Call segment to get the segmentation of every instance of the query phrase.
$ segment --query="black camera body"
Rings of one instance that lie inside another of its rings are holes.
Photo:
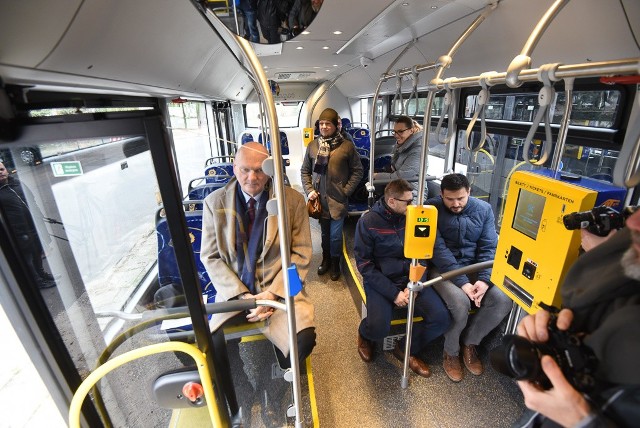
[[[553,386],[542,369],[540,361],[543,355],[549,355],[555,360],[568,382],[577,390],[583,392],[590,392],[595,387],[595,379],[594,374],[597,367],[597,358],[591,349],[583,343],[581,336],[571,332],[559,330],[556,326],[556,317],[552,316],[548,327],[549,339],[546,343],[536,343],[516,335],[505,335],[501,345],[491,351],[491,363],[494,369],[503,374],[518,380],[528,380],[538,385],[543,389],[548,390]]]
[[[586,229],[590,232],[599,236],[607,236],[611,230],[623,228],[626,220],[629,215],[633,214],[638,207],[626,207],[621,213],[612,208],[605,206],[598,206],[588,211],[571,213],[564,216],[563,221],[565,228],[569,230]]]

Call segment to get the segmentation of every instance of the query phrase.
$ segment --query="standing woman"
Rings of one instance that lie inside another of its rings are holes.
[[[374,173],[374,186],[383,188],[386,184],[393,180],[400,178],[404,179],[409,182],[413,189],[413,202],[416,203],[419,186],[418,179],[420,171],[420,161],[423,137],[423,133],[422,126],[407,116],[400,116],[395,123],[394,128],[394,136],[396,140],[396,144],[393,149],[391,163],[386,172]],[[425,182],[424,195],[424,200],[427,200],[427,187]]]
[[[338,130],[339,117],[337,111],[327,107],[321,114],[319,118],[319,124],[320,136],[315,139],[308,145],[301,169],[302,184],[310,201],[320,197],[322,207],[321,230],[323,258],[318,270],[318,275],[322,275],[330,270],[330,278],[335,281],[340,277],[340,255],[343,240],[342,233],[344,220],[347,215],[348,198],[356,189],[363,176],[363,168],[359,157],[352,142],[344,139]]]

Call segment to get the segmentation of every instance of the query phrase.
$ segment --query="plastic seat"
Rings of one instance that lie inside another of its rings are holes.
[[[392,156],[390,155],[383,155],[381,156],[377,156],[374,160],[374,171],[377,172],[384,172],[391,164]]]
[[[162,207],[156,215],[156,231],[158,246],[158,279],[161,293],[156,293],[157,296],[162,296],[162,302],[157,301],[157,303],[167,307],[179,305],[177,301],[183,295],[182,280],[178,269],[170,233],[166,219],[163,215]],[[188,229],[198,275],[203,295],[206,296],[206,303],[214,301],[216,290],[204,266],[200,260],[200,255],[202,228],[202,211],[186,211],[185,218]]]
[[[288,140],[286,133],[280,130],[279,134],[280,138],[281,150],[281,154],[282,156],[289,155],[289,151]],[[267,134],[267,141],[266,146],[268,151],[271,153],[270,136],[271,135]],[[262,135],[263,134],[260,134],[258,140],[259,144],[263,144]]]
[[[204,173],[205,176],[213,176],[217,175],[228,176],[233,176],[234,174],[233,167],[233,163],[229,162],[224,162],[222,163],[216,163],[206,166]]]

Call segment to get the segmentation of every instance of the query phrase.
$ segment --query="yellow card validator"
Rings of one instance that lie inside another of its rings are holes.
[[[407,207],[405,231],[404,253],[405,257],[415,259],[429,259],[433,257],[433,251],[435,243],[437,228],[437,221],[438,213],[436,207],[429,205],[423,205],[421,206],[411,205]]]

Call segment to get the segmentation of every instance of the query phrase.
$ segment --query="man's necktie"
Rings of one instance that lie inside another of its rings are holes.
[[[255,219],[256,213],[256,209],[255,207],[256,201],[254,198],[250,198],[248,202],[247,214],[248,216],[249,221],[248,226],[248,236],[250,236],[253,224]]]

